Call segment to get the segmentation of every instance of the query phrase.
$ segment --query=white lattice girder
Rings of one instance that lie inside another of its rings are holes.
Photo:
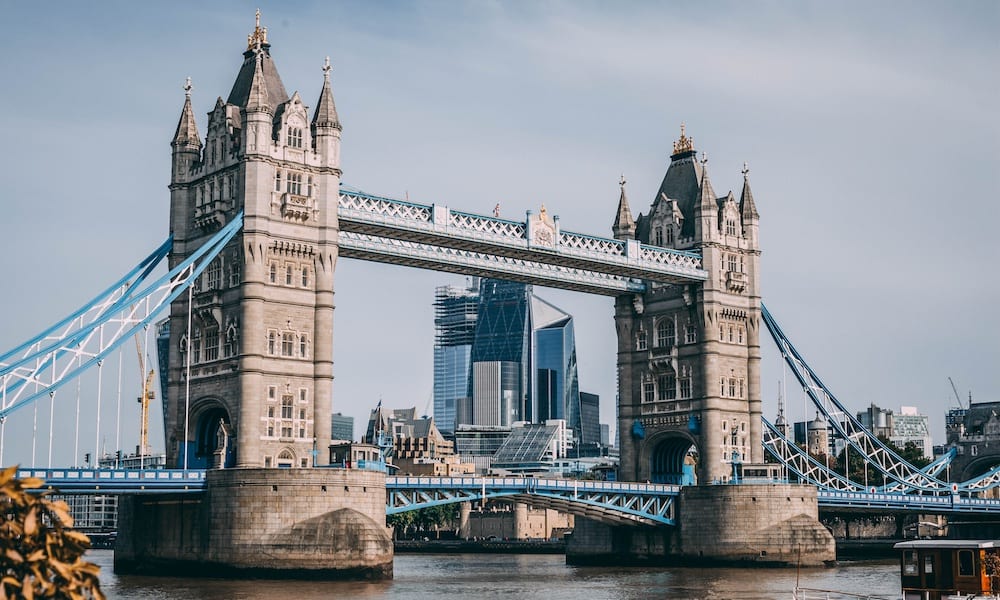
[[[452,211],[444,207],[421,205],[342,190],[339,199],[338,218],[341,231],[412,242],[571,268],[668,283],[687,283],[703,281],[708,277],[697,254],[635,243],[634,255],[629,255],[628,242],[560,231],[553,248],[529,244],[526,224],[493,217]],[[444,213],[440,218],[434,218],[437,212]]]
[[[640,293],[646,289],[642,282],[619,276],[550,264],[527,261],[520,259],[402,240],[341,231],[338,244],[340,257],[388,263],[461,274],[499,278],[526,283],[612,296],[630,293]]]

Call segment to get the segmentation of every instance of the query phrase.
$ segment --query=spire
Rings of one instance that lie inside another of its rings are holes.
[[[710,181],[707,168],[707,154],[703,152],[701,161],[701,181],[699,182],[700,194],[700,204],[703,210],[709,209],[714,210],[718,209],[715,193]]]
[[[270,44],[267,38],[267,28],[260,25],[260,10],[256,14],[256,24],[254,30],[247,36],[247,50],[243,53],[244,61],[226,103],[241,107],[249,107],[251,91],[255,83],[262,80],[266,91],[264,95],[265,101],[258,106],[267,106],[273,110],[290,99],[270,55]]]
[[[324,76],[324,80],[322,89],[312,121],[312,125],[320,127],[332,127],[339,130],[341,127],[335,105],[330,82],[330,73],[331,67],[329,57],[326,57],[323,68]]]
[[[191,103],[191,90],[193,89],[190,76],[186,80],[184,88],[185,92],[185,101],[182,109],[182,113],[171,145],[176,148],[180,146],[185,146],[198,148],[202,147]]]
[[[754,219],[759,218],[752,195],[748,178],[749,170],[746,162],[744,162],[742,173],[744,177],[744,182],[740,200],[740,209],[743,220]]]
[[[615,238],[620,239],[634,239],[636,228],[636,224],[632,216],[628,202],[625,189],[626,180],[623,173],[620,180],[620,196],[617,214],[615,221],[612,228]]]
[[[274,108],[269,104],[268,91],[263,72],[262,63],[263,52],[255,52],[255,66],[246,103],[246,107],[248,111],[258,111],[271,112]]]

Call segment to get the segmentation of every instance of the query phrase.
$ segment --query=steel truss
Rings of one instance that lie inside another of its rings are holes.
[[[386,477],[387,515],[457,502],[482,501],[492,498],[504,498],[540,507],[555,509],[613,524],[646,525],[674,525],[673,502],[681,487],[669,485],[553,479],[469,477],[450,478],[426,477]]]
[[[879,489],[887,493],[906,494],[914,492],[937,494],[974,493],[1000,486],[1000,466],[979,477],[960,483],[949,483],[936,477],[950,462],[954,456],[952,452],[921,470],[901,457],[865,428],[837,399],[823,383],[798,352],[767,309],[762,304],[761,312],[765,325],[802,388],[836,433],[841,438],[888,482]],[[802,469],[801,476],[817,477],[816,484],[827,489],[848,489],[835,486],[836,477],[831,475],[819,476],[815,468],[809,470],[800,458],[792,459],[788,449],[782,446],[794,445],[789,442],[779,443],[772,434],[765,434],[765,448],[793,470]],[[864,485],[851,482],[863,489]],[[785,460],[793,460],[791,465]]]
[[[0,357],[0,423],[10,414],[44,396],[54,395],[58,389],[94,365],[100,365],[106,356],[139,331],[149,326],[150,322],[194,281],[242,227],[242,211],[235,218],[190,256],[161,277],[153,279],[152,272],[166,257],[172,246],[172,238],[168,238],[160,247],[104,292],[42,333]]]

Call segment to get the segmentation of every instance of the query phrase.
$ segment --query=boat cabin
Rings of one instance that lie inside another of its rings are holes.
[[[901,583],[903,600],[940,600],[986,598],[1000,598],[1000,551],[1000,540],[917,540],[897,543],[894,548],[901,550]]]

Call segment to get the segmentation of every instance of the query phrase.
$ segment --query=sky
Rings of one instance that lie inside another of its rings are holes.
[[[1000,110],[1000,2],[934,2],[406,2],[28,3],[0,0],[7,28],[0,38],[0,128],[6,140],[0,147],[0,251],[5,269],[5,293],[0,296],[0,350],[10,349],[91,298],[167,237],[171,139],[181,111],[186,76],[194,82],[192,99],[202,132],[216,97],[229,95],[259,5],[284,85],[313,106],[320,93],[324,56],[333,63],[332,84],[343,128],[343,182],[368,192],[488,214],[498,202],[505,217],[518,218],[544,204],[566,230],[610,237],[623,173],[633,213],[648,212],[682,122],[707,162],[715,192],[740,191],[745,160],[760,215],[762,298],[811,366],[848,408],[915,406],[929,417],[935,442],[944,442],[943,415],[955,402],[947,377],[977,402],[1000,401],[1000,276]],[[335,277],[334,410],[353,415],[359,432],[376,401],[390,407],[428,407],[432,389],[433,295],[435,286],[464,283],[461,276],[341,259]],[[537,294],[575,316],[581,390],[600,394],[602,423],[615,422],[616,354],[612,299],[536,287]],[[31,463],[31,409],[18,412],[7,424],[4,462]],[[73,464],[73,399],[63,394],[56,411],[53,465]],[[772,344],[764,344],[762,391],[766,416],[774,418],[783,370]],[[121,446],[134,448],[138,418],[135,400],[123,404]],[[47,462],[48,405],[39,410],[36,465]],[[788,374],[790,417],[812,416]],[[81,383],[84,415],[97,409],[93,376]],[[93,422],[82,422],[80,454],[97,445]],[[100,445],[113,451],[117,426],[105,418]],[[136,397],[139,377],[126,372],[124,398]],[[152,443],[162,449],[162,424],[155,406]],[[103,415],[115,413],[114,399],[105,384]]]

